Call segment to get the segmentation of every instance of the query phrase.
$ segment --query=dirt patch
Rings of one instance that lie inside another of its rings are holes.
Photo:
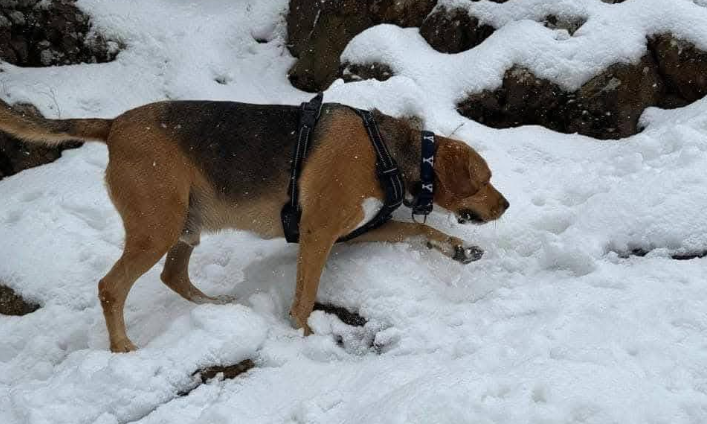
[[[26,315],[35,311],[41,307],[37,304],[26,301],[12,289],[4,285],[0,281],[0,314],[15,316],[21,316]]]
[[[212,366],[196,372],[192,375],[196,376],[204,383],[214,378],[219,377],[223,379],[233,379],[255,367],[255,363],[250,359],[247,359],[236,364],[227,366]]]
[[[314,310],[319,310],[331,314],[335,315],[344,323],[352,326],[356,326],[361,327],[366,325],[367,320],[359,315],[358,313],[352,312],[342,307],[337,306],[328,304],[315,303]]]
[[[676,260],[686,260],[699,259],[707,257],[707,250],[703,250],[705,251],[700,251],[688,253],[674,253],[670,255],[670,258]],[[640,257],[644,257],[648,255],[653,249],[635,248],[628,251],[620,252],[616,252],[620,258],[626,259],[633,256]]]
[[[186,389],[178,393],[177,396],[186,396],[198,387],[216,378],[224,380],[234,379],[239,376],[254,368],[256,364],[250,359],[246,359],[236,364],[228,365],[217,365],[198,370],[193,373],[194,381],[192,385]]]

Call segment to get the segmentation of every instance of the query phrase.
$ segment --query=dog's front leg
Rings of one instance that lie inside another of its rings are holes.
[[[408,223],[396,221],[390,221],[381,227],[364,234],[350,241],[350,243],[371,242],[402,242],[412,239],[421,237],[425,239],[428,247],[435,249],[454,260],[466,264],[480,259],[484,253],[482,249],[476,246],[467,245],[463,240],[446,234],[436,229],[423,224],[415,223]]]
[[[297,280],[294,298],[290,314],[299,328],[303,328],[305,336],[311,334],[307,321],[312,311],[316,298],[320,278],[327,259],[334,244],[339,236],[338,232],[334,231],[327,227],[317,228],[303,217],[301,227],[297,268]]]

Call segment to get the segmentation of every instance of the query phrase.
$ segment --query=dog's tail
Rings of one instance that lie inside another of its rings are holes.
[[[50,146],[62,144],[73,140],[92,141],[107,141],[111,126],[113,120],[99,119],[77,119],[55,120],[32,116],[16,111],[0,100],[0,130],[19,138],[31,142],[36,142]]]

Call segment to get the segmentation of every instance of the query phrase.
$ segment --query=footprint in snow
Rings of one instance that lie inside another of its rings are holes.
[[[9,225],[15,224],[19,222],[22,216],[22,211],[18,209],[14,209],[16,210],[10,210],[5,216],[3,223]]]
[[[74,205],[64,204],[61,206],[70,213],[83,221],[92,228],[98,231],[105,230],[108,224],[106,217],[99,209],[90,207]]]
[[[35,191],[30,191],[22,194],[20,197],[20,201],[27,203],[32,202],[38,199],[44,195],[44,192],[39,190],[33,190]]]

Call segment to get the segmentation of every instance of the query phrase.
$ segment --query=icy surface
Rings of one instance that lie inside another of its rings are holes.
[[[537,126],[495,131],[463,118],[453,110],[460,95],[499,84],[504,70],[516,61],[572,87],[605,63],[641,57],[645,34],[669,29],[704,47],[707,43],[707,9],[690,0],[629,0],[616,6],[588,0],[557,1],[513,0],[504,4],[463,2],[502,28],[478,48],[455,56],[436,53],[412,30],[379,25],[356,38],[345,54],[359,60],[385,57],[397,74],[386,82],[335,83],[326,93],[327,100],[424,117],[428,128],[442,134],[451,133],[472,145],[489,161],[495,185],[512,203],[502,221],[481,227],[462,227],[440,214],[431,217],[430,224],[486,249],[484,258],[465,267],[417,244],[336,246],[322,277],[318,300],[356,310],[369,321],[364,328],[351,328],[329,315],[315,311],[309,322],[316,334],[304,339],[286,317],[294,290],[296,246],[235,231],[204,237],[194,254],[190,272],[196,284],[209,294],[236,294],[237,304],[199,307],[182,300],[159,281],[159,264],[133,287],[126,309],[128,332],[141,350],[130,354],[110,354],[96,284],[120,254],[124,231],[101,182],[108,152],[98,143],[65,153],[60,161],[0,181],[0,280],[44,307],[26,317],[0,317],[0,423],[87,423],[663,423],[707,423],[707,259],[676,261],[669,256],[707,250],[707,99],[678,110],[647,109],[642,118],[647,130],[621,142],[601,142],[582,136],[556,134]],[[134,1],[81,0],[78,5],[93,17],[100,29],[128,45],[113,63],[27,70],[0,64],[0,97],[10,102],[31,101],[50,117],[112,117],[128,109],[153,100],[199,98],[294,104],[312,96],[290,87],[285,75],[293,60],[283,44],[286,1]],[[233,363],[253,357],[258,367],[235,380],[202,385],[183,398],[177,394],[193,384],[191,372],[212,365]],[[529,19],[561,9],[588,17],[587,24],[568,41]],[[615,19],[626,23],[625,34],[605,34],[602,27]],[[620,257],[635,248],[653,250],[645,257]]]

